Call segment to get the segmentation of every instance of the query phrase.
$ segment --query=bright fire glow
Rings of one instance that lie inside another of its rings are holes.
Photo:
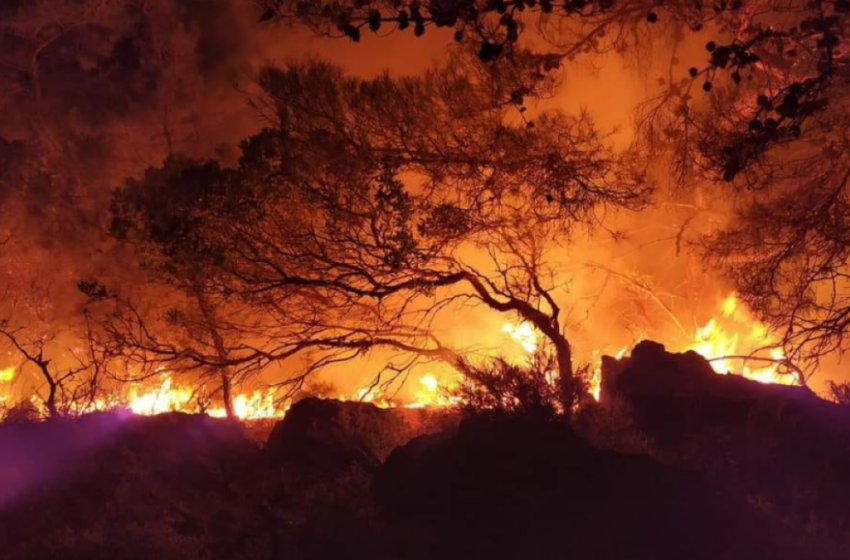
[[[182,411],[186,409],[192,399],[192,393],[189,389],[174,388],[171,376],[167,374],[162,374],[163,381],[160,385],[139,395],[136,387],[131,388],[128,406],[135,414],[149,415],[175,411]]]
[[[402,403],[394,399],[385,397],[378,387],[364,387],[359,390],[349,399],[341,395],[338,399],[344,401],[349,400],[372,403],[380,408],[444,408],[453,406],[460,403],[458,397],[452,394],[454,383],[445,383],[429,372],[418,379],[418,388],[411,402]]]
[[[507,334],[515,341],[519,343],[526,353],[519,361],[524,365],[531,365],[532,356],[540,344],[538,331],[528,322],[522,322],[518,324],[508,323],[504,324],[501,331]],[[602,376],[601,371],[601,354],[600,350],[593,350],[592,355],[592,361],[593,367],[592,374],[588,382],[588,393],[598,402],[600,397]],[[554,384],[558,376],[556,371],[547,372],[546,377],[549,383]],[[626,353],[628,347],[623,346],[616,354],[618,360]]]
[[[4,403],[7,401],[11,400],[11,390],[8,386],[14,377],[15,371],[15,367],[9,367],[4,369],[0,370],[0,404]]]
[[[740,304],[737,296],[733,293],[726,298],[720,308],[720,317],[711,318],[703,327],[697,329],[693,343],[685,350],[694,350],[709,360],[712,367],[718,374],[737,374],[757,382],[793,385],[798,383],[796,376],[781,369],[785,356],[783,350],[777,346],[766,325],[756,320],[746,308]],[[745,360],[741,357],[752,357]]]
[[[592,376],[589,382],[588,391],[595,401],[599,402],[601,393],[602,378],[601,361],[600,351],[593,351],[593,361],[594,367]],[[617,360],[621,359],[626,353],[628,349],[628,346],[624,346],[614,355]]]
[[[681,350],[693,350],[705,357],[718,374],[735,374],[763,383],[797,384],[796,376],[781,370],[785,356],[765,325],[754,318],[733,293],[721,303],[718,314],[701,327],[696,328],[693,340]],[[124,396],[115,396],[109,402],[98,400],[82,409],[70,411],[76,414],[125,406],[140,416],[176,411],[191,413],[203,412],[214,417],[226,417],[226,410],[220,403],[210,407],[209,399],[203,400],[203,387],[199,390],[177,384],[171,374],[163,372],[156,383],[130,386]],[[340,396],[340,400],[352,400],[371,403],[383,408],[404,407],[408,408],[447,407],[458,404],[458,397],[452,395],[453,383],[428,373],[418,378],[412,398],[405,403],[385,395],[376,387],[364,387],[348,397]],[[280,404],[273,389],[235,394],[233,401],[235,416],[244,420],[283,417],[289,407],[288,403]],[[503,357],[518,365],[530,365],[540,345],[539,332],[528,322],[511,323],[502,325],[501,330],[514,343],[514,351],[508,350]],[[591,352],[592,371],[588,391],[595,400],[599,400],[601,388],[601,350]],[[0,404],[11,401],[10,385],[16,373],[16,367],[0,368]],[[627,347],[623,347],[615,355],[618,360],[626,354]],[[555,384],[558,372],[552,372],[546,378]],[[30,400],[40,409],[44,406],[34,395]]]
[[[268,389],[265,393],[259,390],[255,390],[252,394],[239,394],[233,400],[233,405],[235,416],[243,420],[249,420],[282,417],[288,409],[288,405],[281,410],[276,404],[276,395],[274,389]],[[226,410],[223,406],[212,408],[207,410],[207,414],[214,417],[226,417]]]
[[[175,411],[194,413],[205,412],[212,417],[226,417],[226,410],[223,405],[204,409],[197,398],[197,394],[189,388],[175,386],[171,375],[164,373],[160,384],[140,393],[135,388],[131,388],[127,407],[135,413],[142,415],[149,415]],[[286,408],[279,408],[276,403],[274,388],[265,392],[257,390],[249,394],[242,393],[235,396],[233,400],[234,413],[239,419],[246,420],[281,417],[285,414]]]
[[[522,322],[517,325],[509,322],[504,324],[501,330],[508,335],[514,340],[520,344],[527,353],[532,354],[536,352],[538,345],[538,334],[532,325],[526,322]]]
[[[797,376],[781,369],[785,358],[783,350],[776,346],[776,341],[770,334],[767,326],[755,319],[750,311],[741,305],[736,295],[732,293],[721,303],[718,316],[711,319],[703,326],[696,329],[693,340],[682,351],[693,350],[707,359],[715,372],[722,375],[735,374],[757,382],[790,385],[798,384]],[[526,350],[525,363],[530,363],[530,355],[536,351],[539,345],[538,333],[529,322],[522,322],[518,324],[506,323],[501,329]],[[597,402],[600,398],[601,386],[601,351],[595,350],[591,353],[592,371],[588,391]],[[628,347],[623,347],[615,355],[618,360],[626,354]],[[554,371],[552,375],[553,383],[556,376]]]

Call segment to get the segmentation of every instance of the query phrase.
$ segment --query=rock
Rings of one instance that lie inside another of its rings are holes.
[[[265,453],[273,463],[317,476],[333,476],[356,464],[368,470],[376,469],[389,455],[392,450],[417,436],[439,431],[456,422],[453,414],[437,409],[409,409],[401,408],[383,409],[368,403],[309,398],[298,402],[288,411],[286,417],[275,425],[265,448]]]
[[[386,543],[386,558],[568,558],[602,560],[645,559],[703,559],[784,558],[758,522],[735,500],[720,501],[704,479],[660,464],[651,459],[596,450],[561,423],[506,419],[466,421],[455,431],[420,437],[393,452],[374,482],[376,499],[395,539]]]
[[[601,402],[610,404],[622,397],[628,399],[657,396],[685,398],[715,396],[730,400],[748,400],[767,397],[775,397],[814,401],[821,400],[806,388],[777,385],[760,384],[735,375],[722,376],[715,373],[706,359],[694,351],[682,353],[668,353],[663,345],[652,341],[642,341],[634,348],[630,357],[617,360],[607,356],[602,358],[602,375]]]
[[[716,375],[706,360],[695,353],[671,354],[657,343],[645,342],[636,347],[631,358],[603,360],[602,369],[602,402],[607,407],[624,411],[653,443],[659,459],[701,472],[722,483],[729,495],[743,496],[758,509],[796,531],[805,526],[816,526],[818,536],[810,551],[822,544],[828,548],[850,550],[850,408],[822,400],[806,388],[757,383],[736,375]]]

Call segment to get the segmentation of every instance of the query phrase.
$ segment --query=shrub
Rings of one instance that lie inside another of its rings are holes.
[[[502,358],[497,358],[482,364],[474,364],[465,360],[459,365],[465,379],[454,392],[461,403],[461,410],[466,416],[495,415],[515,415],[554,418],[563,412],[564,408],[554,373],[557,369],[554,359],[551,355],[537,354],[531,363],[525,366],[513,364]]]

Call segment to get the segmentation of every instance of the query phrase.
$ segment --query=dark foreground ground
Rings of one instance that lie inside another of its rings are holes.
[[[266,446],[257,446],[242,427],[220,420],[174,413],[150,418],[104,412],[69,421],[0,426],[0,558],[5,559],[339,559],[512,559],[553,558],[598,560],[849,559],[850,555],[850,412],[802,390],[754,384],[738,378],[716,376],[697,355],[672,355],[649,343],[636,348],[631,359],[605,363],[604,407],[589,407],[571,428],[559,421],[531,417],[459,419],[442,413],[419,410],[380,410],[369,405],[310,399],[298,403],[274,429]]]

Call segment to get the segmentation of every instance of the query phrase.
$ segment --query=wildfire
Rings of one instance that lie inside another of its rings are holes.
[[[741,303],[733,292],[720,305],[718,317],[713,317],[703,326],[696,329],[693,339],[682,351],[693,350],[707,359],[715,372],[722,375],[735,374],[757,382],[790,385],[799,384],[794,373],[782,370],[785,354],[771,335],[767,326],[758,321]],[[531,356],[539,346],[538,334],[531,324],[523,322],[517,324],[505,323],[500,331],[507,334],[525,350],[524,363],[530,363]],[[598,402],[601,389],[601,350],[592,350],[591,355],[592,375],[589,381],[588,393]],[[618,360],[626,354],[628,346],[624,346],[615,355]],[[557,375],[553,371],[552,380]]]
[[[176,386],[168,373],[163,373],[161,379],[161,383],[141,393],[135,388],[131,388],[127,408],[140,415],[151,415],[174,411],[193,413],[203,412],[213,417],[227,417],[225,406],[203,407],[197,393],[189,388]],[[277,405],[274,388],[264,391],[256,390],[249,394],[241,393],[235,396],[233,400],[233,406],[236,417],[243,420],[250,420],[281,417],[285,414],[287,407],[281,408]]]
[[[233,406],[235,415],[242,420],[252,420],[268,418],[276,418],[284,416],[289,406],[281,408],[276,404],[277,400],[275,391],[271,388],[264,392],[257,389],[250,394],[239,394],[233,400]],[[222,406],[209,409],[205,412],[211,416],[216,417],[226,417],[226,409]]]
[[[758,382],[792,385],[798,382],[796,376],[782,369],[786,357],[765,325],[754,318],[733,292],[721,303],[718,314],[701,327],[696,328],[693,340],[682,349],[695,351],[707,359],[716,373],[723,375],[736,374]],[[162,372],[155,384],[131,385],[123,396],[113,396],[109,401],[97,400],[71,412],[75,414],[124,407],[139,415],[151,415],[174,411],[193,413],[205,413],[213,417],[226,417],[226,408],[221,405],[211,405],[203,390],[178,384],[170,373]],[[340,400],[352,400],[371,403],[383,408],[406,408],[449,407],[457,404],[457,397],[452,394],[453,382],[447,383],[431,372],[419,377],[411,399],[405,402],[384,394],[380,388],[373,386],[363,387],[350,396],[339,396]],[[283,417],[289,407],[288,403],[280,404],[273,389],[236,394],[233,400],[234,413],[239,419],[248,420]],[[528,322],[507,322],[499,330],[515,344],[515,350],[509,350],[504,357],[520,365],[530,365],[541,344],[539,332]],[[590,359],[592,366],[588,392],[595,400],[599,401],[601,386],[601,350],[593,350]],[[16,367],[0,368],[0,405],[11,401],[10,384],[16,373]],[[615,355],[618,360],[626,354],[628,346],[623,346]],[[35,395],[31,400],[37,408],[44,408]],[[558,372],[546,376],[554,384]]]
[[[724,301],[720,307],[720,317],[711,318],[703,327],[697,329],[693,343],[685,350],[694,350],[709,360],[714,371],[719,374],[737,374],[757,382],[793,385],[799,382],[793,373],[780,370],[786,356],[765,325],[754,318],[750,312],[741,304],[733,292]],[[759,367],[753,364],[766,364]]]
[[[127,409],[138,415],[153,415],[171,412],[204,413],[212,417],[223,418],[227,416],[225,406],[205,406],[201,392],[176,384],[171,374],[166,372],[159,375],[159,384],[142,386],[135,384],[130,386],[125,395],[114,395],[108,400],[99,398],[81,405],[77,403],[70,403],[67,412],[72,415],[78,415],[96,411]],[[282,418],[289,406],[279,407],[273,388],[266,391],[256,390],[249,394],[238,394],[233,398],[234,415],[241,420],[253,420],[269,418]],[[44,403],[34,394],[29,400],[41,414],[46,414]],[[5,400],[0,392],[0,404]]]
[[[509,322],[502,326],[501,331],[507,334],[525,350],[526,354],[521,357],[521,362],[526,365],[531,363],[532,356],[539,346],[538,333],[530,323],[522,322],[517,325]],[[599,401],[601,390],[601,359],[602,351],[594,350],[591,354],[591,362],[593,366],[592,373],[588,382],[588,392],[595,400]],[[547,372],[547,380],[554,385],[557,378],[557,372]],[[628,346],[623,346],[616,354],[618,360],[627,352]]]
[[[601,360],[601,352],[596,349],[593,353],[593,373],[588,385],[588,392],[597,403],[600,399],[602,379]],[[615,354],[615,358],[619,360],[625,355],[628,349],[628,346],[624,346]]]
[[[538,334],[532,325],[527,322],[522,322],[518,325],[509,322],[502,326],[502,332],[507,334],[515,341],[519,343],[528,354],[534,354],[538,346]]]
[[[192,392],[187,389],[173,387],[173,382],[171,376],[163,373],[161,384],[139,395],[136,387],[131,388],[128,408],[137,414],[146,415],[158,414],[173,411],[182,411],[186,409],[193,397]]]
[[[0,405],[11,399],[10,391],[7,386],[8,386],[14,377],[15,371],[15,367],[10,367],[0,370]]]
[[[443,383],[433,374],[429,373],[418,379],[419,387],[415,393],[411,402],[401,403],[392,398],[388,398],[376,387],[365,387],[358,390],[350,400],[371,403],[381,408],[446,408],[458,404],[458,398],[451,394],[452,385]],[[345,401],[350,399],[340,395],[339,400]]]
[[[408,408],[439,407],[449,407],[458,404],[458,398],[451,394],[452,385],[441,383],[432,373],[419,378],[420,388],[414,396],[414,402],[404,406]]]

